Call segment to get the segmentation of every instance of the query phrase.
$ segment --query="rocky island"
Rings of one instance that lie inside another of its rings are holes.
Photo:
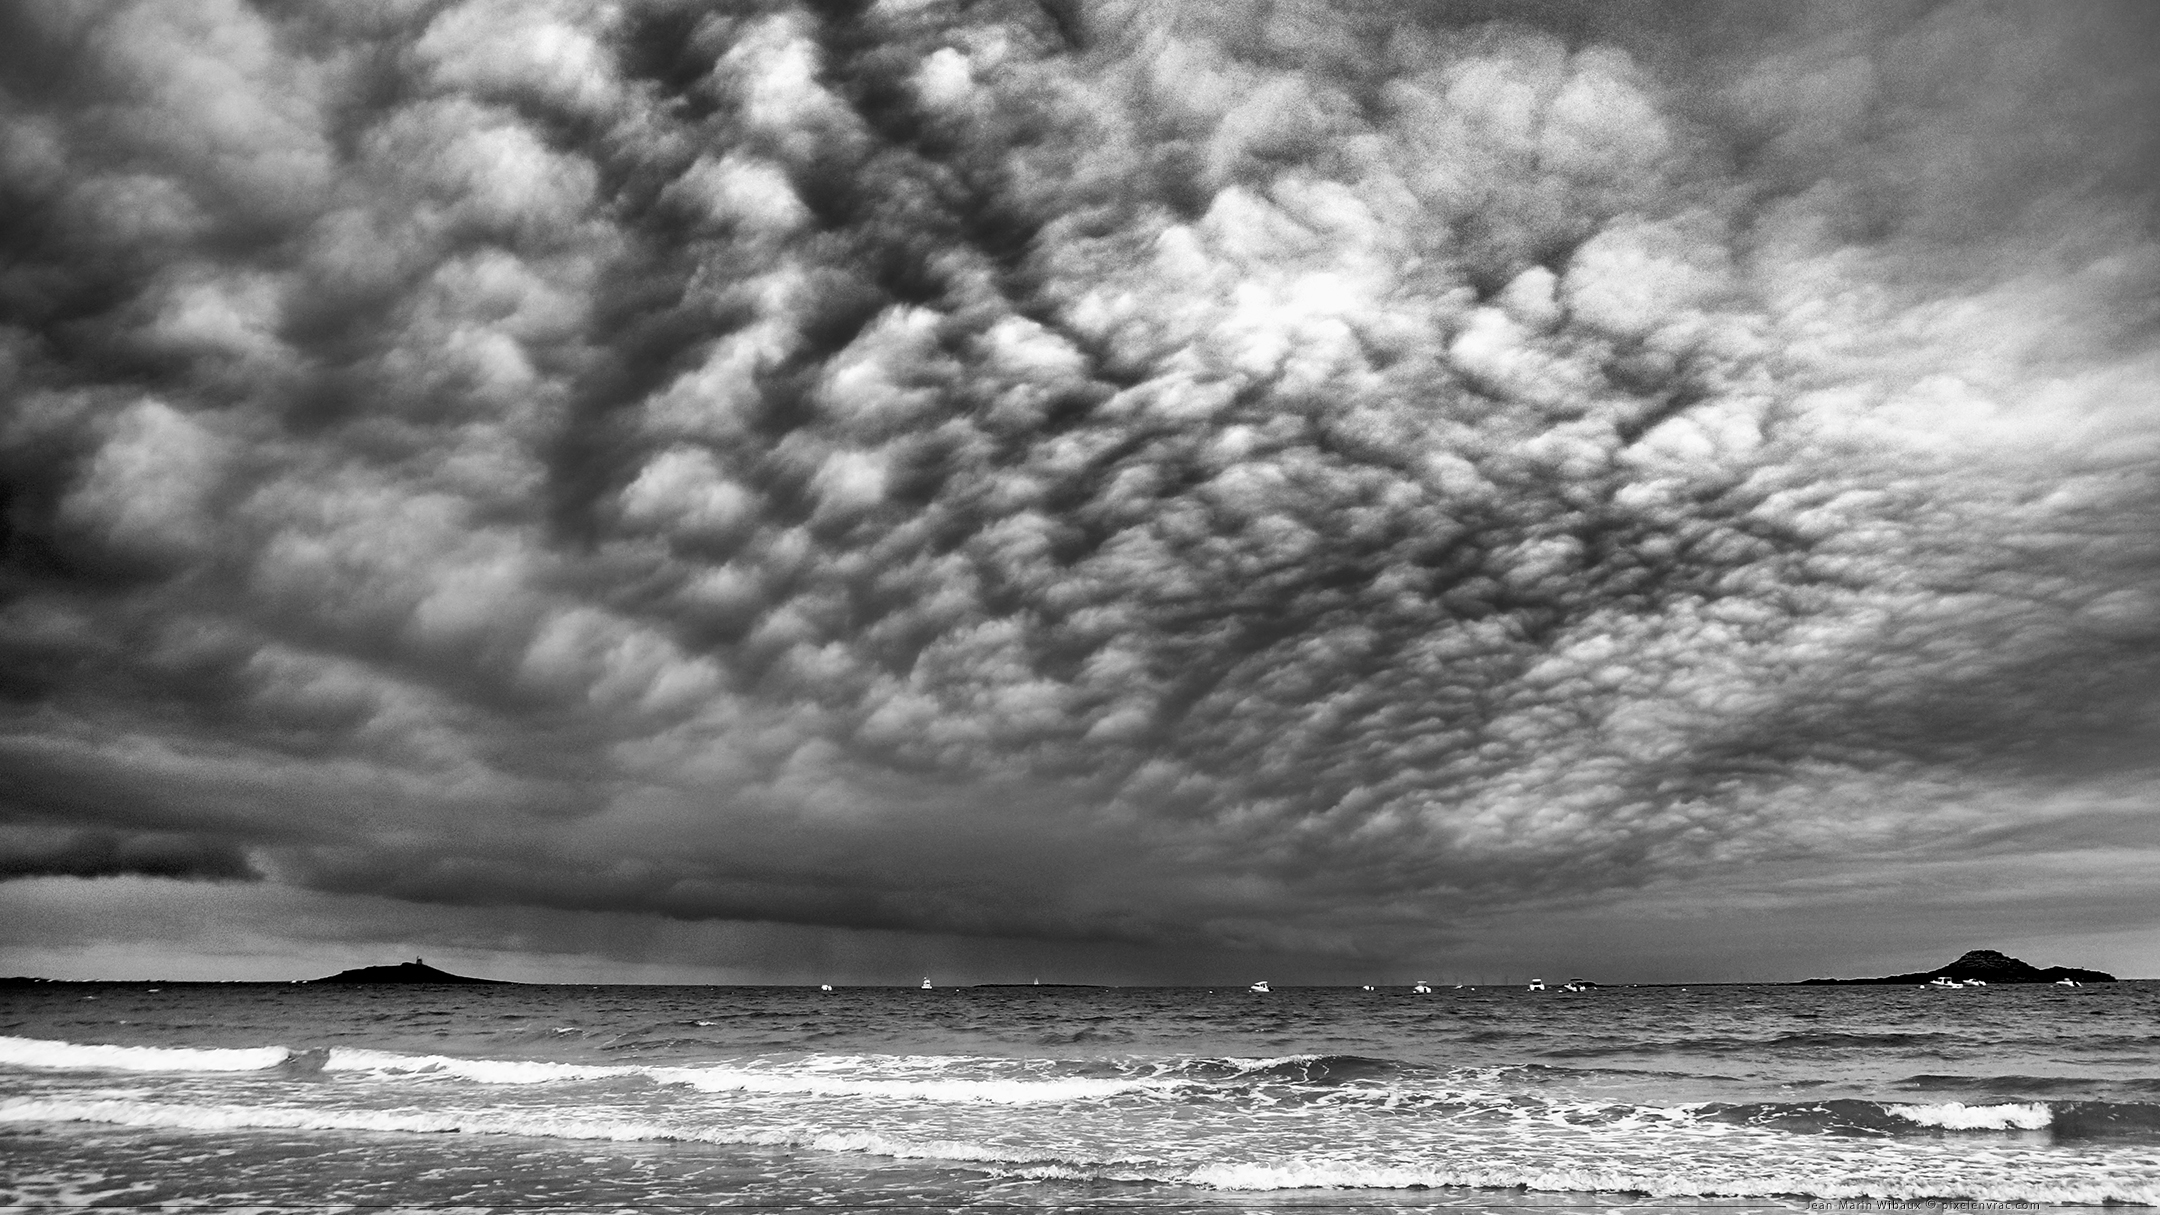
[[[412,962],[350,969],[331,976],[305,981],[312,984],[452,984],[475,985],[511,985],[504,981],[456,975],[427,965],[417,957]]]
[[[1938,977],[1961,981],[1977,979],[1989,984],[2053,983],[2066,978],[2078,983],[2114,982],[2116,977],[2105,972],[2057,966],[2041,969],[1996,950],[1971,950],[1953,962],[1930,971],[1871,978],[1842,979],[1813,978],[1802,981],[1804,985],[1923,985]]]

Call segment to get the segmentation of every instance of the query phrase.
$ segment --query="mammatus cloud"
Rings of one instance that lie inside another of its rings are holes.
[[[0,633],[2,874],[193,876],[416,900],[1025,937],[1356,952],[1424,938],[1475,911],[1764,865],[1830,868],[1973,853],[2018,833],[2152,832],[2121,800],[2151,786],[2159,628],[2152,19],[2139,7],[1809,9],[1744,27],[1669,9],[1332,5],[468,3],[354,6],[198,2],[18,5],[5,20],[0,467],[7,491]]]

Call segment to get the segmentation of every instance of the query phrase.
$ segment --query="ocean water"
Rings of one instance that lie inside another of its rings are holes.
[[[2160,1204],[2160,983],[1960,990],[1730,986],[1529,993],[1523,990],[1054,988],[855,989],[529,986],[51,985],[0,990],[0,1209],[616,1211],[855,1208],[953,1211],[1698,1209],[1788,1211],[1888,1200],[2030,1204]]]

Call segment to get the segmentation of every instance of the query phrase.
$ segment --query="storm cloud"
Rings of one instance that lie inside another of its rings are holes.
[[[2137,4],[1832,6],[954,3],[28,3],[0,16],[0,385],[0,844],[0,877],[137,873],[451,905],[1342,957],[1444,948],[1456,925],[1556,899],[1698,889],[1713,903],[1744,870],[1810,881],[2032,850],[2151,860],[2160,716],[2160,257],[2154,201],[2160,22]]]

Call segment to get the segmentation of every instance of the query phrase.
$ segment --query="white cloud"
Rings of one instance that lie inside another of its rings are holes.
[[[414,46],[414,53],[429,65],[434,83],[448,91],[468,91],[484,96],[531,91],[577,112],[606,116],[623,102],[622,89],[601,39],[606,36],[610,6],[594,4],[561,5],[553,12],[514,0],[470,0],[438,15]]]
[[[114,421],[111,432],[61,506],[62,517],[100,531],[120,550],[162,561],[183,561],[200,555],[214,539],[213,495],[218,488],[226,458],[225,445],[208,429],[159,400],[143,400],[131,406]]]

